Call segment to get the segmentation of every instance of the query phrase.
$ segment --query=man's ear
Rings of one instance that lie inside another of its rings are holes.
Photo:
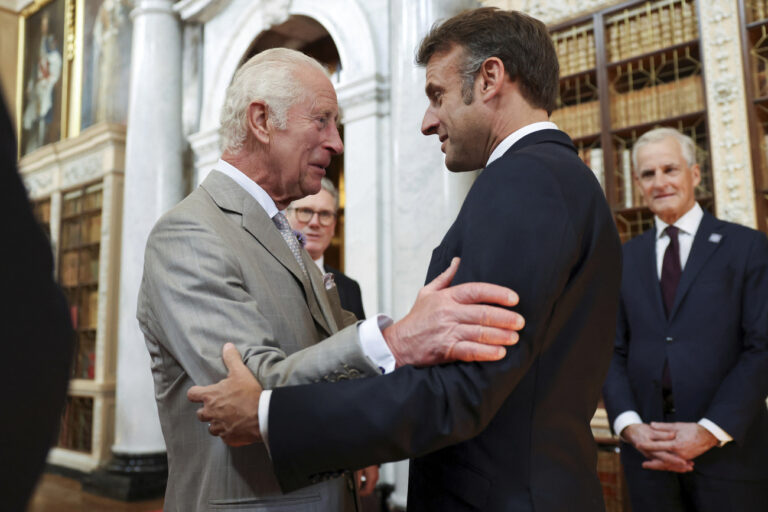
[[[478,94],[485,100],[492,99],[501,89],[503,84],[506,79],[506,75],[503,62],[497,57],[490,57],[481,64],[478,76],[478,85],[479,89]]]
[[[257,100],[250,103],[248,109],[248,127],[250,132],[257,140],[263,144],[268,144],[270,139],[269,120],[269,110],[266,104],[263,101]]]

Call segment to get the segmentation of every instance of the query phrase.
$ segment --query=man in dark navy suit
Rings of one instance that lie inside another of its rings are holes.
[[[339,297],[342,308],[355,314],[358,320],[365,320],[360,288],[357,282],[340,271],[326,264],[324,260],[324,254],[329,246],[334,235],[337,221],[339,204],[339,195],[338,191],[329,178],[324,177],[321,181],[321,190],[317,193],[292,202],[288,209],[288,220],[293,229],[302,232],[304,240],[304,247],[320,269],[325,274],[332,274],[339,293]]]
[[[623,439],[621,453],[634,512],[655,511],[768,511],[768,413],[765,406],[768,393],[768,240],[763,233],[717,219],[700,208],[693,193],[701,178],[693,140],[673,129],[660,127],[641,136],[633,148],[635,178],[651,211],[655,214],[655,227],[624,245],[624,269],[614,355],[604,387],[605,404],[614,430]]]
[[[408,509],[419,511],[599,511],[605,509],[596,469],[597,452],[590,426],[610,358],[620,280],[620,245],[613,219],[597,180],[580,159],[569,137],[548,120],[558,95],[558,61],[545,25],[519,12],[483,8],[463,13],[434,27],[421,44],[416,61],[426,67],[426,91],[429,101],[421,132],[439,137],[449,170],[459,172],[485,167],[471,189],[454,223],[432,255],[427,281],[441,273],[457,255],[462,259],[452,284],[481,281],[512,286],[521,296],[517,310],[527,319],[519,341],[500,362],[455,364],[426,368],[405,366],[388,375],[334,384],[278,388],[260,393],[260,427],[244,432],[235,425],[238,419],[238,403],[207,400],[197,417],[223,426],[220,432],[227,443],[238,444],[266,438],[280,486],[290,489],[329,477],[337,470],[411,457]],[[228,379],[194,394],[199,398],[235,383],[246,388],[254,384],[250,374],[234,369]]]

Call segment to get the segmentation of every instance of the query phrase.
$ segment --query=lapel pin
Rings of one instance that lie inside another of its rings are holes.
[[[709,239],[708,240],[713,243],[718,243],[721,241],[722,237],[722,235],[718,233],[712,233],[709,237]]]

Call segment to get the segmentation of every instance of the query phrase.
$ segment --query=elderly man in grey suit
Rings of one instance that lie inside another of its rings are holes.
[[[200,187],[158,221],[148,240],[137,314],[151,356],[157,403],[169,458],[169,474],[165,510],[191,511],[214,510],[261,511],[275,510],[334,511],[355,510],[356,496],[349,480],[342,476],[284,495],[280,490],[264,443],[234,448],[209,435],[221,427],[195,421],[196,404],[186,400],[190,386],[211,384],[227,376],[221,357],[243,356],[247,368],[266,387],[375,376],[405,364],[427,365],[456,360],[498,360],[504,356],[505,346],[516,343],[523,320],[517,313],[492,305],[515,306],[518,296],[508,288],[475,282],[448,288],[459,262],[454,260],[446,271],[422,289],[410,313],[396,324],[382,314],[360,323],[339,307],[337,292],[297,242],[281,211],[293,200],[317,192],[331,157],[344,149],[337,129],[338,111],[335,91],[319,63],[293,50],[274,49],[256,55],[238,70],[227,92],[221,117],[222,157]]]

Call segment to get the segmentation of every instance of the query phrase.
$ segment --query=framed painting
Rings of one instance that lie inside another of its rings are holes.
[[[22,13],[20,36],[20,45],[23,57],[20,62],[19,85],[20,116],[19,133],[20,154],[25,155],[47,144],[61,139],[64,131],[66,111],[65,91],[66,87],[67,69],[64,48],[66,29],[65,24],[66,0],[37,1]]]
[[[78,0],[77,7],[80,31],[81,64],[80,77],[81,82],[80,129],[84,129],[94,124],[102,121],[125,124],[127,115],[130,75],[132,24],[130,13],[134,6],[133,0]]]

